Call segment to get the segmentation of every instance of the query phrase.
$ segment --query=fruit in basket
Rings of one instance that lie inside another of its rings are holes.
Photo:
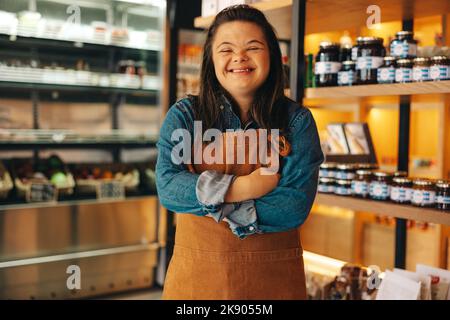
[[[92,174],[93,178],[96,179],[100,179],[102,175],[102,172],[100,168],[96,167],[94,169],[93,167]]]
[[[62,172],[57,172],[52,175],[50,180],[52,184],[56,185],[57,187],[61,187],[66,185],[67,183],[67,179],[66,175]]]
[[[111,171],[107,170],[105,170],[102,176],[103,179],[113,179],[113,173]]]

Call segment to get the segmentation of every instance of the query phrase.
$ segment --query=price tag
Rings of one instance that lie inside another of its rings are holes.
[[[32,183],[29,190],[27,191],[26,198],[28,202],[49,202],[56,201],[57,199],[57,191],[56,187],[52,184],[48,183]]]
[[[111,181],[103,181],[98,184],[97,189],[97,199],[101,200],[104,199],[121,199],[125,198],[125,189],[123,183],[119,181],[115,181],[113,180]]]

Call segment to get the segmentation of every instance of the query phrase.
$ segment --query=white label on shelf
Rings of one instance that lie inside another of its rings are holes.
[[[334,193],[335,191],[335,186],[329,185],[319,184],[318,189],[319,192],[326,193]]]
[[[334,178],[336,175],[336,171],[332,170],[320,169],[319,172],[319,177],[321,177]]]
[[[433,80],[445,80],[450,79],[450,66],[440,65],[430,66],[430,78]]]
[[[409,188],[397,187],[391,187],[390,196],[391,200],[395,201],[404,202],[411,201],[412,191],[413,190]]]
[[[380,68],[377,70],[377,74],[378,82],[385,82],[394,81],[395,79],[395,68],[393,67],[390,67],[386,68]]]
[[[111,180],[113,181],[103,181],[98,184],[96,189],[97,197],[99,200],[104,199],[123,199],[125,196],[125,190],[123,182]]]
[[[430,79],[429,72],[429,68],[427,67],[413,67],[413,80],[416,81],[427,81]]]
[[[448,196],[444,197],[446,196],[437,196],[436,201],[437,203],[442,204],[450,204],[450,197]]]
[[[369,57],[359,57],[357,58],[356,69],[376,69],[380,67],[383,63],[383,57],[376,57],[378,56],[371,57],[367,56]]]
[[[351,187],[339,186],[337,186],[335,190],[335,194],[342,195],[350,195],[352,194],[352,190]]]
[[[339,62],[316,62],[315,65],[315,74],[331,74],[336,73],[340,70],[341,66],[341,63]]]
[[[399,41],[395,42],[390,46],[391,54],[392,56],[405,58],[409,56],[414,58],[417,54],[417,45],[413,43],[409,43],[405,40],[403,42],[399,42]]]
[[[338,84],[340,85],[344,85],[353,84],[354,82],[354,71],[350,70],[351,71],[342,71],[338,72]]]
[[[389,198],[390,194],[390,189],[389,187],[386,183],[372,182],[370,184],[370,196],[376,198],[385,199]]]
[[[57,192],[55,187],[53,184],[49,183],[31,183],[30,188],[27,192],[26,197],[28,202],[49,202],[56,201],[57,196]]]
[[[369,192],[369,183],[366,181],[358,181],[354,180],[353,182],[352,180],[352,188],[353,194],[366,196]]]
[[[434,191],[414,190],[413,193],[411,201],[412,203],[420,205],[425,205],[434,204],[435,202],[436,195],[435,191]]]
[[[405,82],[410,82],[412,79],[412,69],[410,68],[397,68],[395,71],[395,81],[400,83]]]

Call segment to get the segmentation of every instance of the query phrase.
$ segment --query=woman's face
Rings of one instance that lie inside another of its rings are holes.
[[[268,45],[264,35],[260,27],[254,23],[241,21],[235,21],[222,24],[217,30],[212,43],[212,54],[216,77],[223,88],[229,92],[235,99],[244,96],[254,95],[256,91],[264,82],[267,78],[270,68],[270,58]]]

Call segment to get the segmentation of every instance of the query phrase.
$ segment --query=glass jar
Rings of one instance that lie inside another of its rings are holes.
[[[394,57],[390,56],[386,56],[383,60],[383,64],[378,68],[377,73],[377,82],[380,83],[394,83],[395,81],[395,76],[396,60]]]
[[[450,59],[445,56],[435,56],[431,58],[430,67],[430,79],[434,81],[437,81],[446,80],[450,79]]]
[[[438,181],[436,184],[436,207],[441,210],[443,210],[450,211],[450,181]]]
[[[341,67],[341,63],[339,60],[339,51],[340,49],[339,44],[328,42],[321,42],[319,52],[316,57],[315,69],[315,73],[316,87],[337,86],[337,74]]]
[[[336,180],[335,193],[335,194],[345,196],[351,196],[352,194],[352,181],[350,180],[346,180],[342,179],[340,180]]]
[[[362,42],[363,37],[357,37],[356,42],[356,44],[352,47],[351,52],[351,60],[356,62],[357,60],[359,48]]]
[[[373,177],[369,187],[369,195],[371,199],[385,201],[389,200],[390,196],[390,186],[392,178],[392,175],[386,172],[381,171],[377,171],[373,173]]]
[[[318,192],[325,193],[334,193],[335,191],[335,180],[334,178],[330,178],[322,177],[320,178],[319,179]]]
[[[336,163],[328,162],[326,163],[322,163],[320,166],[319,173],[319,177],[330,178],[335,178],[336,176],[336,171],[337,165]]]
[[[400,31],[396,33],[395,38],[391,41],[390,46],[390,55],[399,58],[415,58],[417,55],[417,40],[414,39],[414,35],[412,31]]]
[[[356,79],[355,70],[355,62],[350,60],[351,61],[344,61],[342,64],[341,71],[338,72],[338,85],[341,86],[350,86],[354,84],[355,84]]]
[[[352,59],[352,46],[348,44],[344,44],[346,45],[341,46],[340,50],[339,61],[342,62],[347,61],[351,61]]]
[[[413,81],[418,82],[426,81],[430,80],[430,73],[429,75],[430,67],[430,59],[425,57],[418,57],[413,60]]]
[[[400,83],[412,82],[412,76],[413,60],[411,59],[400,59],[396,61],[397,67],[395,71],[395,82]]]
[[[347,180],[351,180],[355,178],[356,165],[352,164],[338,164],[337,166],[336,179]]]
[[[435,207],[436,194],[435,187],[434,183],[430,180],[426,179],[417,179],[413,181],[413,192],[411,200],[411,203],[416,206],[425,207]]]
[[[359,84],[372,84],[377,83],[377,70],[383,63],[383,58],[385,55],[385,49],[383,45],[383,39],[376,37],[362,37],[361,43],[359,47],[356,66],[357,82]]]
[[[361,169],[356,171],[356,176],[355,178],[352,182],[352,192],[356,197],[367,198],[369,194],[369,189],[370,183],[372,179],[372,171],[368,170]]]
[[[409,203],[410,203],[412,196],[413,191],[412,188],[412,180],[409,179],[405,177],[393,177],[392,182],[390,190],[390,198],[393,202],[402,204]]]

